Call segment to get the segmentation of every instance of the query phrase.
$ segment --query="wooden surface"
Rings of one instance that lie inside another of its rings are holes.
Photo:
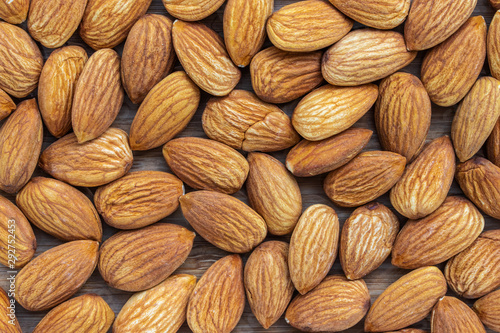
[[[199,278],[212,263],[228,253],[216,248],[197,236],[191,253],[186,261],[175,273],[194,274]],[[342,225],[353,210],[335,206],[328,199],[321,188],[325,175],[312,178],[298,178],[303,197],[303,210],[311,205],[319,203],[330,205],[337,211]],[[76,296],[88,293],[96,293],[104,298],[116,314],[132,294],[115,289],[106,285],[96,270]],[[382,266],[365,278],[373,301],[389,285],[409,271],[393,267],[388,259]],[[141,170],[153,170],[170,171],[161,154],[161,148],[143,152],[134,152],[134,160],[132,171]],[[451,122],[456,107],[443,108],[433,105],[432,125],[427,140],[450,133]],[[17,303],[16,314],[24,332],[31,332],[47,312],[27,312]],[[193,136],[206,137],[201,126],[201,114],[210,95],[203,93],[198,111],[188,126],[179,136]],[[133,104],[126,97],[121,111],[113,125],[128,131],[138,106]],[[234,332],[266,332],[253,316],[247,303],[243,316]],[[374,125],[372,109],[353,126],[375,130],[370,142],[364,150],[381,150]],[[36,256],[62,242],[34,227],[38,245]],[[222,34],[223,7],[202,22]],[[483,15],[489,25],[494,13],[487,0],[479,0],[473,15]],[[419,76],[420,68],[424,52],[419,52],[417,58],[403,70]],[[164,222],[176,223],[192,230],[178,209],[175,213],[163,220]],[[286,324],[283,317],[268,330],[268,332],[298,332]],[[251,90],[249,70],[245,67],[242,71],[242,79],[236,88]],[[160,0],[154,0],[148,12],[168,15]],[[499,221],[485,215],[486,230],[500,227]],[[0,267],[0,286],[6,289],[8,285],[6,267]],[[83,43],[76,33],[67,44],[84,46],[90,55],[93,51]],[[279,106],[290,116],[298,101]],[[117,231],[115,229],[103,224],[104,241]],[[297,1],[289,0],[275,0],[275,10]],[[44,128],[44,149],[55,140]],[[429,317],[412,327],[430,330]],[[455,181],[449,195],[463,195]],[[330,274],[342,274],[338,258]],[[270,154],[284,162],[287,151],[283,151]],[[236,197],[248,203],[245,189],[237,192]],[[345,332],[363,332],[362,322]],[[390,207],[388,194],[376,200]],[[52,51],[39,45],[46,60]],[[490,74],[486,63],[480,76]],[[179,332],[191,332],[185,323]],[[91,196],[95,189],[80,189]],[[267,239],[284,239],[288,241],[290,237],[268,237]],[[13,201],[14,196],[0,193]],[[121,54],[123,44],[115,48]],[[34,175],[44,175],[38,168]],[[400,221],[402,225],[406,220],[399,215]],[[177,61],[175,70],[182,69]],[[361,24],[355,24],[354,29],[361,27]],[[402,25],[395,30],[402,32]],[[265,46],[271,45],[267,39]],[[21,26],[26,29],[26,23]],[[244,261],[249,256],[245,254]]]

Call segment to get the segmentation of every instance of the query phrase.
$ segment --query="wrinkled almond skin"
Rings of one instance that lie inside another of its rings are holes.
[[[58,138],[63,136],[69,132],[72,128],[71,119],[71,114],[74,94],[76,85],[84,66],[88,59],[88,55],[84,49],[78,46],[66,46],[52,52],[45,64],[41,72],[38,91],[38,101],[41,115],[47,128],[52,135]]]
[[[319,50],[329,46],[341,39],[352,29],[353,21],[337,10],[326,0],[305,0],[292,3],[283,7],[277,11],[268,19],[266,27],[269,38],[273,45],[282,50],[293,52],[309,52]]]
[[[155,85],[145,98],[135,116],[130,129],[130,145],[133,150],[148,150],[161,146],[170,140],[182,131],[186,127],[198,108],[200,97],[200,93],[199,89],[191,80],[185,72],[178,71],[171,74]]]
[[[173,23],[172,35],[174,48],[181,65],[189,76],[201,89],[214,96],[224,96],[230,93],[238,83],[241,77],[241,72],[233,63],[226,50],[223,39],[213,30],[201,23],[192,23],[178,20]]]
[[[390,195],[391,204],[399,213],[408,218],[413,219],[417,219],[422,218],[432,213],[443,203],[446,198],[454,178],[455,168],[455,155],[451,141],[448,136],[442,136],[430,142],[415,159],[412,163],[407,166],[403,175],[391,190]]]
[[[113,48],[122,42],[126,37],[132,27],[139,18],[144,15],[151,4],[152,0],[88,0],[80,26],[79,33],[84,42],[95,50],[106,48]]]
[[[141,291],[154,287],[171,275],[185,260],[191,251],[195,234],[182,226],[166,223],[158,223],[148,227],[131,231],[122,231],[115,234],[104,242],[101,247],[98,268],[101,275],[106,283],[115,288],[126,291]]]
[[[421,0],[414,0],[404,26],[404,33],[406,44],[409,50],[418,51],[428,49],[441,43],[449,37],[462,26],[469,17],[476,6],[477,0],[466,0],[462,1],[446,0],[435,1]]]
[[[0,190],[10,193],[16,193],[28,182],[36,167],[37,161],[41,150],[43,138],[43,128],[42,121],[35,98],[20,103],[16,109],[3,124],[0,130]]]
[[[119,229],[134,229],[144,227],[154,223],[166,217],[171,214],[178,208],[179,204],[178,199],[183,193],[183,183],[175,176],[166,172],[154,171],[138,171],[132,172],[113,182],[97,189],[94,196],[94,201],[97,209],[104,219],[107,224]]]
[[[446,107],[458,103],[467,93],[473,85],[482,69],[486,55],[486,24],[483,16],[477,16],[471,18],[456,32],[444,42],[426,53],[422,64],[421,75],[422,81],[428,93],[430,98],[435,104]]]
[[[225,0],[162,0],[165,7],[168,13],[173,16],[179,19],[187,21],[198,21],[203,19],[214,13],[223,4]]]
[[[292,124],[299,134],[306,139],[312,141],[316,141],[325,139],[340,133],[349,128],[361,118],[374,104],[378,96],[378,88],[373,83],[354,87],[339,87],[330,85],[326,85],[316,89],[304,97],[295,108],[292,117]]]
[[[376,300],[371,307],[365,319],[364,328],[365,332],[382,332],[394,330],[398,330],[413,324],[423,319],[431,312],[433,307],[438,300],[446,294],[447,288],[445,277],[437,267],[430,266],[421,268],[410,272],[403,276],[388,287]]]
[[[102,228],[99,216],[91,201],[81,192],[69,185],[63,182],[54,179],[42,177],[36,177],[31,179],[23,189],[16,195],[16,203],[30,221],[39,228],[48,233],[64,241],[83,240],[87,239],[100,242],[102,238]]]
[[[141,103],[152,88],[159,82],[168,75],[172,68],[175,56],[171,37],[172,21],[165,16],[154,14],[146,14],[139,19],[133,26],[128,35],[125,43],[121,60],[121,75],[123,86],[130,100],[135,104]]]
[[[28,263],[16,276],[16,290],[15,299],[25,309],[31,311],[43,311],[62,303],[76,293],[92,274],[97,264],[99,243],[95,241],[85,240],[77,240],[59,245],[44,252]]]
[[[341,265],[346,276],[350,280],[354,280],[359,279],[370,273],[380,266],[390,254],[399,229],[399,222],[397,217],[392,213],[390,209],[383,205],[378,203],[371,203],[355,210],[345,222],[343,226],[340,238],[339,255]]]
[[[96,138],[105,132],[112,124],[119,112],[123,102],[124,94],[121,84],[120,75],[120,57],[113,49],[102,49],[92,54],[92,55],[86,63],[77,82],[75,89],[71,115],[72,117],[72,126],[80,144]]]
[[[245,292],[243,278],[243,263],[239,255],[229,255],[215,262],[203,275],[197,284],[189,301],[187,311],[187,322],[190,328],[194,333],[211,332],[229,333],[234,329],[242,316],[245,305]]]
[[[250,170],[246,183],[246,187],[250,204],[265,220],[270,234],[277,235],[285,235],[292,232],[302,212],[302,198],[299,186],[295,178],[280,161],[273,157],[262,153],[250,153],[247,158],[249,163]]]
[[[303,295],[317,286],[326,277],[334,262],[337,254],[339,235],[339,221],[336,212],[328,206],[321,204],[316,204],[307,208],[301,216],[291,237],[288,262],[291,277],[296,289]]]
[[[500,1],[498,0],[489,0],[490,5],[496,10],[499,10],[500,8]]]
[[[500,81],[490,77],[481,77],[475,84],[460,104],[456,112],[452,123],[451,132],[451,136],[458,159],[463,162],[471,158],[483,145],[492,131],[500,115]]]
[[[235,149],[240,149],[246,151],[259,151],[266,152],[282,150],[288,148],[298,142],[300,138],[292,126],[290,118],[277,106],[263,102],[254,94],[248,91],[235,89],[228,96],[217,98],[211,98],[207,103],[202,118],[203,129],[209,138],[219,141]]]
[[[254,250],[248,259],[244,269],[244,281],[247,298],[253,313],[262,326],[267,329],[277,321],[285,311],[293,295],[294,287],[289,273],[288,264],[288,257],[289,247],[287,243],[279,241],[269,241],[263,243]]]
[[[369,83],[386,77],[390,75],[409,64],[415,59],[417,53],[413,52],[407,51],[404,39],[400,33],[393,31],[384,31],[369,28],[352,31],[332,46],[324,53],[321,66],[322,74],[326,81],[333,85],[344,86],[354,86]]]
[[[452,196],[447,198],[441,206],[431,214],[424,218],[416,220],[408,220],[400,232],[397,238],[392,251],[392,265],[406,269],[412,269],[425,266],[438,264],[445,261],[464,250],[473,243],[482,231],[484,226],[484,218],[474,205],[465,198]]]
[[[388,333],[429,333],[427,332],[419,329],[407,328],[408,329],[404,329],[396,331],[390,332],[385,332]]]
[[[494,164],[499,167],[500,167],[500,117],[499,119],[496,123],[487,141],[486,146],[487,155],[489,160]]]
[[[13,320],[8,316],[10,309],[9,309],[12,305],[10,300],[6,292],[0,287],[0,330],[5,333],[22,333],[20,325],[16,316]]]
[[[43,64],[43,57],[37,45],[28,34],[21,28],[5,22],[0,22],[0,88],[10,95],[19,98],[27,97],[38,85],[39,78]]]
[[[75,186],[84,186],[91,187],[104,185],[125,175],[132,166],[133,158],[132,152],[129,146],[127,134],[123,130],[115,128],[109,128],[104,134],[97,138],[83,144],[79,144],[75,134],[71,133],[65,136],[53,143],[47,148],[42,153],[39,160],[39,165],[42,169],[53,177]]]
[[[216,141],[194,137],[184,137],[175,139],[168,142],[163,148],[163,155],[171,170],[184,182],[191,187],[199,189],[218,191],[223,193],[230,194],[237,192],[243,185],[247,177],[249,170],[248,162],[239,152],[223,144]]]
[[[484,325],[493,330],[500,333],[500,290],[496,291],[492,292],[476,301],[473,306],[473,309],[476,313]]]
[[[16,110],[16,105],[12,100],[8,94],[1,89],[0,90],[0,120],[2,120],[10,115],[12,111]]]
[[[437,302],[432,312],[431,321],[431,328],[433,333],[452,333],[459,332],[482,333],[487,333],[479,318],[473,310],[465,303],[455,297],[445,296]]]
[[[390,76],[382,81],[379,87],[379,97],[375,106],[375,123],[381,145],[386,150],[394,152],[406,157],[407,162],[411,162],[423,145],[431,124],[431,103],[428,94],[419,78],[409,73],[398,72]]]
[[[199,235],[212,244],[226,251],[236,253],[247,253],[263,241],[267,233],[267,228],[266,223],[263,218],[243,202],[229,195],[211,191],[195,191],[182,196],[179,200],[183,214],[185,218]]]
[[[329,173],[325,180],[323,185],[326,195],[336,204],[343,207],[355,207],[363,205],[379,197],[391,189],[402,176],[406,165],[406,159],[402,156],[395,153],[383,151],[370,151],[361,153],[344,166]]]
[[[265,49],[256,54],[250,65],[250,71],[252,86],[257,96],[265,102],[277,104],[289,102],[304,95],[316,87],[320,85],[323,80],[320,65],[322,53],[320,51],[300,53],[295,53],[283,51],[273,46]]]
[[[175,333],[185,321],[188,301],[196,284],[196,276],[185,274],[180,274],[171,276],[158,285],[148,290],[133,295],[122,308],[117,316],[113,326],[113,333],[132,333],[144,331],[156,332]]]
[[[493,17],[488,29],[487,40],[487,55],[490,71],[492,76],[497,79],[500,79],[500,13],[497,11]],[[498,6],[500,10],[500,1],[498,1]]]
[[[38,324],[32,333],[68,332],[69,333],[87,331],[85,332],[106,333],[111,326],[115,317],[113,310],[109,306],[102,297],[94,294],[86,294],[76,297],[61,304],[49,312]]]
[[[353,326],[363,318],[370,306],[370,295],[367,286],[363,280],[349,281],[345,277],[338,275],[333,275],[325,278],[318,286],[308,293],[304,295],[299,295],[294,298],[287,310],[285,320],[292,326],[300,330],[310,332],[321,332],[325,331],[338,332],[345,330]]]
[[[20,24],[26,20],[29,8],[30,0],[0,0],[0,18],[11,24]]]

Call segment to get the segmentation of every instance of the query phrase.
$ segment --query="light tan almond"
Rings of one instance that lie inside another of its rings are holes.
[[[15,314],[15,306],[11,302],[7,293],[0,287],[0,330],[5,333],[22,333],[22,330]],[[8,293],[12,295],[10,289]]]
[[[487,138],[486,148],[488,159],[494,164],[499,167],[500,167],[500,116],[494,127],[488,139]]]
[[[487,40],[487,55],[490,71],[492,76],[497,79],[500,79],[500,44],[499,40],[500,34],[500,13],[497,11],[493,17],[488,29]],[[498,3],[500,10],[500,0]]]
[[[16,105],[12,100],[8,94],[1,89],[0,90],[0,120],[2,120],[10,115],[12,111],[16,110]]]
[[[223,4],[225,0],[162,0],[165,7],[169,14],[179,19],[187,21],[198,21],[203,19],[214,13]]]
[[[432,312],[431,321],[431,328],[433,333],[453,333],[457,332],[480,333],[487,333],[479,318],[473,310],[465,303],[455,297],[445,296],[437,302]]]
[[[492,330],[500,333],[500,290],[492,292],[476,301],[473,306],[473,309],[483,323],[485,325]]]
[[[27,17],[29,6],[30,0],[0,0],[0,18],[11,24],[19,24],[25,21]]]

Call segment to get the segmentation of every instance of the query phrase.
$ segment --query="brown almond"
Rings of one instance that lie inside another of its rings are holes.
[[[499,41],[500,31],[500,13],[497,11],[493,17],[488,29],[487,40],[487,55],[490,71],[492,76],[497,79],[500,79],[500,45]],[[500,1],[498,1],[499,8],[500,10]]]
[[[406,328],[408,329],[397,330],[399,331],[385,332],[388,333],[429,333],[425,331],[424,330],[411,328]]]
[[[30,0],[13,0],[8,3],[4,1],[0,4],[0,18],[11,24],[20,24],[26,20],[29,8]]]
[[[163,3],[168,13],[176,18],[181,19],[187,21],[198,21],[203,19],[214,13],[223,4],[225,0],[162,0]]]
[[[499,332],[500,330],[500,290],[492,292],[476,301],[473,306],[473,309],[476,313],[484,325],[485,325],[492,330]]]
[[[15,314],[15,309],[12,304],[9,298],[7,293],[0,287],[0,330],[5,333],[22,333],[22,330]],[[11,293],[11,291],[8,292]]]
[[[500,8],[500,1],[498,0],[489,0],[490,5],[496,10],[499,10]]]
[[[12,111],[16,110],[16,105],[12,100],[8,94],[1,89],[0,90],[0,120],[2,120],[10,115]]]
[[[488,139],[487,138],[486,148],[488,159],[494,164],[499,167],[500,167],[500,116],[499,119],[496,123]]]
[[[431,328],[433,333],[452,333],[459,332],[482,333],[487,333],[479,318],[469,306],[455,297],[445,296],[437,302],[432,312],[431,321]]]

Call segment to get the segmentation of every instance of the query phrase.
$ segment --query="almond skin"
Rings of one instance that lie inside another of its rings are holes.
[[[289,151],[286,158],[286,166],[288,170],[298,177],[309,177],[314,176],[334,170],[346,164],[360,152],[368,143],[373,133],[371,130],[359,128],[350,128],[338,134],[326,139],[319,141],[309,141],[304,139]]]
[[[423,330],[418,329],[408,328],[409,329],[404,329],[396,331],[390,332],[385,332],[388,333],[429,333]]]
[[[86,51],[82,48],[78,46],[66,46],[51,53],[42,70],[40,77],[38,92],[38,99],[40,110],[44,123],[51,134],[57,138],[61,137],[70,131],[72,127],[71,120],[71,114],[74,94],[77,82],[88,59]]]
[[[368,289],[363,280],[349,281],[345,277],[338,275],[327,276],[316,288],[305,295],[299,295],[294,298],[287,310],[285,320],[292,326],[300,330],[310,332],[319,332],[328,331],[339,332],[347,329],[353,326],[363,318],[370,306],[370,297]]]
[[[451,141],[448,136],[442,136],[429,143],[415,159],[412,163],[407,166],[403,175],[391,190],[390,195],[391,205],[401,214],[410,219],[416,219],[424,217],[432,213],[443,203],[446,198],[453,181],[455,170],[455,155]]]
[[[277,321],[285,311],[293,295],[294,287],[288,269],[288,253],[289,247],[287,243],[279,241],[268,241],[258,246],[249,257],[245,266],[244,273],[244,281],[247,298],[253,313],[262,326],[267,329]]]
[[[399,221],[389,208],[379,203],[372,203],[356,209],[345,222],[343,226],[340,241],[339,254],[340,262],[347,278],[351,280],[359,279],[370,273],[380,266],[390,254],[399,229]]]
[[[132,152],[129,146],[127,134],[123,130],[115,128],[109,128],[104,134],[97,138],[83,144],[79,144],[75,134],[71,133],[51,144],[41,155],[39,161],[39,165],[42,169],[53,177],[75,186],[84,186],[91,187],[104,185],[123,176],[131,168],[133,160]]]
[[[229,333],[233,330],[239,321],[244,310],[245,304],[245,292],[243,278],[243,263],[239,255],[229,255],[215,262],[203,275],[197,284],[188,303],[187,314],[187,322],[190,328],[194,333],[211,332]]]
[[[117,180],[107,185],[98,188],[94,196],[94,201],[97,209],[107,224],[119,229],[134,229],[144,227],[154,223],[170,215],[178,208],[179,204],[178,199],[183,193],[183,183],[175,176],[166,172],[154,171],[137,171],[132,172]]]
[[[473,309],[485,326],[497,332],[500,332],[500,290],[492,292],[476,301],[473,306]]]
[[[307,0],[296,2],[285,6],[274,12],[267,22],[266,28],[270,41],[278,48],[285,51],[296,52],[309,52],[319,50],[329,46],[341,39],[352,29],[353,21],[340,12],[335,8],[326,0]]]
[[[12,100],[8,94],[1,89],[0,90],[0,120],[2,120],[10,115],[12,111],[16,110],[16,105]]]
[[[371,151],[361,153],[344,166],[329,173],[325,180],[323,185],[326,195],[336,204],[343,207],[355,207],[363,205],[379,197],[391,189],[402,176],[406,165],[406,159],[402,156],[395,153],[383,151]],[[384,164],[384,168],[379,167]]]
[[[264,219],[248,206],[239,200],[229,195],[211,191],[194,191],[183,196],[179,199],[183,215],[199,235],[212,244],[226,251],[236,253],[247,253],[263,241],[267,233],[267,228]]]
[[[490,136],[487,141],[486,145],[486,149],[488,157],[489,160],[494,164],[499,167],[500,167],[500,117],[499,119],[496,123],[494,128],[491,133]]]
[[[85,240],[79,240],[62,244],[51,249],[41,254],[31,261],[17,274],[16,281],[16,291],[15,298],[17,302],[27,310],[32,311],[41,311],[46,310],[63,302],[76,293],[92,274],[97,264],[99,243],[95,241]]]
[[[171,275],[187,258],[193,245],[194,233],[179,225],[164,223],[158,223],[148,227],[131,231],[122,231],[115,234],[104,242],[101,247],[98,267],[99,271],[105,282],[114,288],[126,291],[141,291],[154,287]]]
[[[428,94],[419,78],[409,73],[398,72],[390,76],[382,81],[379,87],[379,97],[375,106],[375,123],[381,145],[386,150],[394,152],[406,157],[407,162],[411,162],[423,145],[431,124],[431,103]]]
[[[179,71],[171,74],[155,85],[145,98],[135,116],[130,129],[130,145],[133,150],[148,150],[161,146],[170,140],[182,131],[186,127],[198,108],[200,97],[200,92],[198,88],[191,80],[185,72]]]
[[[0,5],[0,18],[11,24],[19,24],[25,21],[28,13],[30,1],[28,0],[11,0],[8,5],[4,0]]]
[[[273,46],[265,49],[256,54],[250,65],[250,72],[252,85],[253,89],[259,98],[266,102],[277,104],[289,102],[304,95],[316,87],[320,85],[323,80],[320,65],[322,53],[319,51],[314,52],[296,53],[283,51]]]
[[[184,182],[191,187],[198,189],[213,190],[228,194],[236,193],[243,185],[247,177],[249,170],[248,163],[244,157],[235,150],[223,144],[216,141],[194,137],[184,137],[175,139],[168,142],[163,148],[163,155],[171,170]]]
[[[487,55],[490,71],[492,76],[497,79],[500,79],[500,44],[499,40],[500,32],[500,14],[497,10],[489,26],[487,37]],[[498,1],[498,5],[500,10],[500,1]]]
[[[12,319],[9,317],[10,311],[9,307],[12,307],[11,301],[8,296],[6,292],[0,287],[0,330],[5,333],[22,333],[21,328],[16,316]]]
[[[332,46],[324,53],[321,66],[322,74],[326,81],[333,85],[344,86],[356,86],[372,82],[386,77],[390,75],[409,64],[415,59],[417,53],[407,51],[404,39],[402,35],[394,31],[383,31],[368,28],[352,31]]]
[[[445,296],[437,302],[432,312],[431,323],[432,332],[439,333],[465,332],[476,333],[487,333],[479,318],[469,306],[455,297]]]
[[[49,312],[39,323],[35,328],[33,333],[68,332],[68,333],[85,331],[99,333],[106,333],[111,326],[115,317],[113,310],[109,306],[102,297],[94,294],[86,294],[76,297],[61,304]]]
[[[238,83],[241,77],[241,72],[233,63],[226,50],[223,39],[213,30],[201,23],[195,23],[185,22],[177,20],[173,23],[172,35],[174,48],[182,66],[191,79],[203,90],[212,95],[217,96],[224,96],[230,93]]]
[[[334,262],[337,254],[339,235],[339,221],[336,212],[328,206],[321,204],[316,204],[307,208],[301,216],[291,237],[288,262],[291,277],[296,289],[303,295],[317,286],[326,277]]]
[[[471,18],[456,32],[447,40],[426,53],[422,64],[421,75],[422,81],[432,101],[436,104],[442,106],[450,106],[456,104],[464,97],[471,88],[478,77],[482,69],[486,55],[486,24],[483,16],[477,16]]]
[[[113,333],[131,333],[144,331],[172,333],[176,332],[184,322],[186,318],[186,312],[188,301],[196,284],[196,276],[185,274],[180,274],[171,276],[157,286],[145,291],[134,294],[121,309],[113,325]]]
[[[42,177],[36,177],[31,179],[23,189],[16,195],[16,203],[30,221],[39,228],[48,233],[64,241],[83,240],[87,239],[100,242],[102,238],[102,228],[99,216],[91,201],[81,192],[66,183],[53,179]]]
[[[28,182],[36,167],[37,161],[41,150],[43,138],[43,128],[42,121],[35,98],[20,103],[16,109],[3,124],[0,130],[0,190],[9,193],[16,193]]]
[[[364,328],[365,332],[382,332],[396,330],[409,326],[425,318],[431,311],[436,302],[446,294],[447,288],[446,281],[442,273],[437,267],[430,266],[420,268],[406,274],[389,286],[376,300],[371,307],[365,319]]]
[[[498,0],[489,0],[490,5],[496,10],[499,10],[500,8],[500,1]]]
[[[248,160],[250,169],[248,178],[246,183],[246,187],[250,204],[265,220],[270,234],[277,235],[285,235],[292,232],[302,212],[302,199],[300,189],[294,177],[285,167],[280,161],[269,155],[261,153],[249,153]]]
[[[304,97],[295,108],[292,117],[292,123],[294,127],[301,136],[308,140],[313,141],[323,140],[339,133],[349,128],[361,118],[373,105],[377,99],[378,93],[378,87],[372,83],[355,87],[338,87],[330,85],[326,85],[316,89]]]
[[[482,231],[484,226],[484,218],[473,204],[465,198],[459,197],[448,197],[438,209],[423,219],[415,220],[408,220],[400,232],[393,247],[392,256],[392,265],[406,269],[412,269],[424,266],[435,265],[443,262],[466,249],[479,235]]]
[[[162,0],[165,7],[168,13],[173,16],[179,19],[187,21],[198,21],[203,19],[214,13],[223,4],[225,0]]]
[[[153,14],[146,14],[139,19],[133,26],[128,35],[125,43],[121,60],[121,75],[123,86],[128,96],[133,103],[137,104],[142,102],[150,90],[159,82],[168,75],[173,66],[175,55],[171,38],[172,22],[167,16]]]

